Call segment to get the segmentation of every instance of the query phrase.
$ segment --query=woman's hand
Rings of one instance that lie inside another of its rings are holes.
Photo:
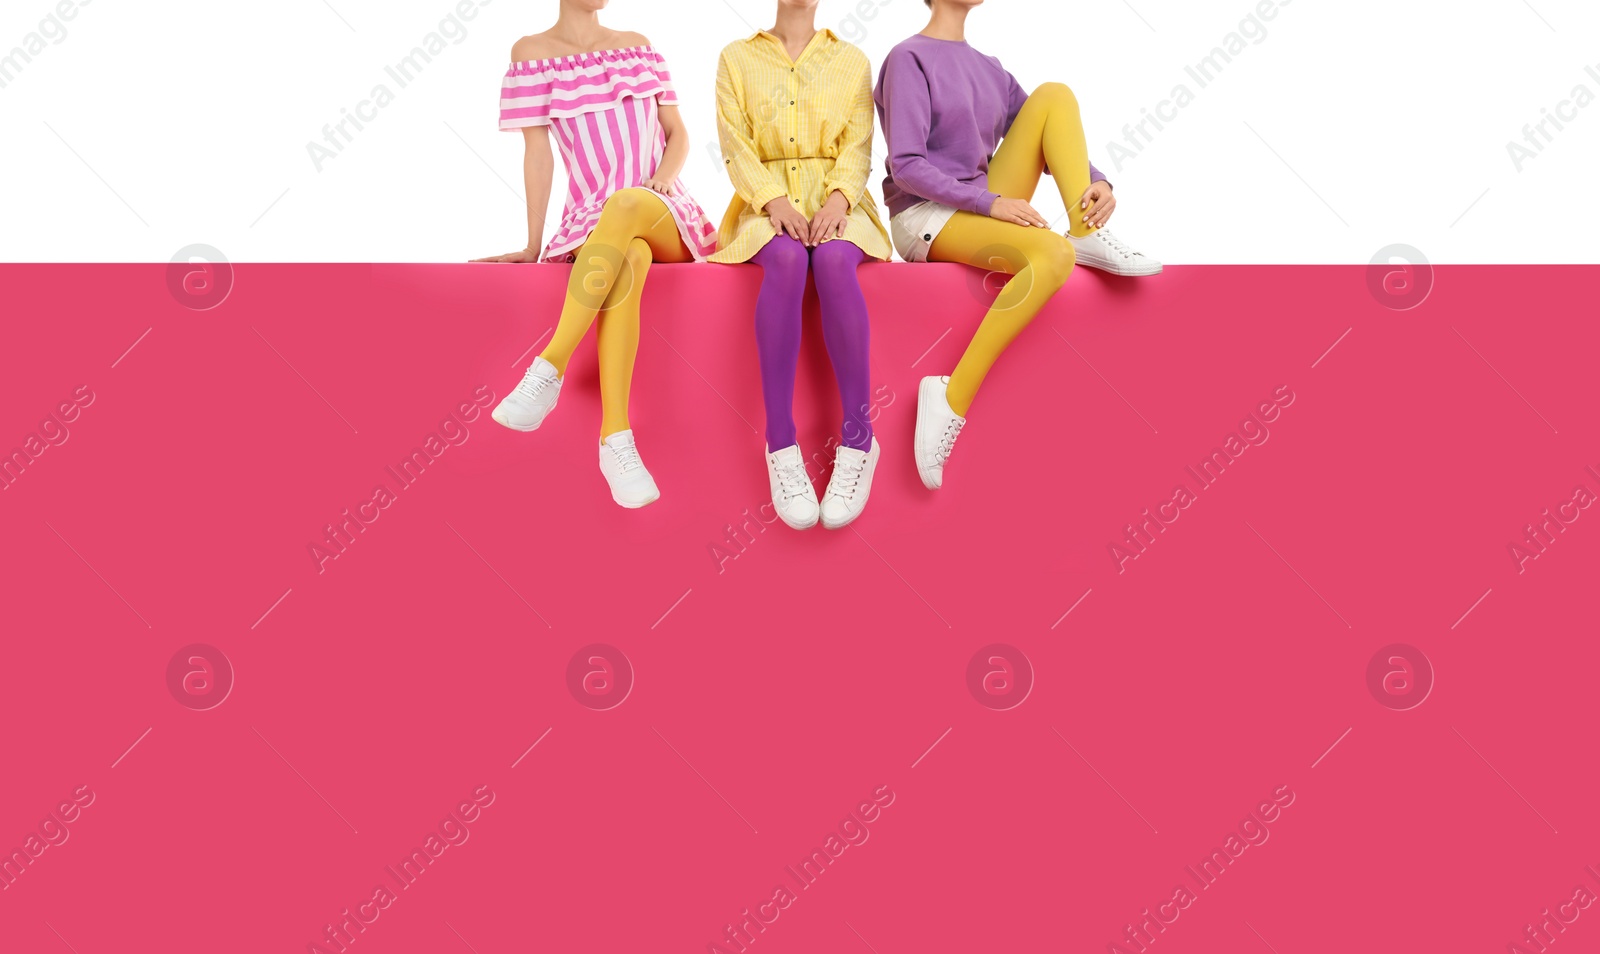
[[[530,248],[526,248],[519,251],[502,255],[472,260],[475,263],[537,263],[540,257],[538,251]]]
[[[991,218],[1027,227],[1050,228],[1049,222],[1026,201],[999,196],[994,202],[989,213]]]
[[[803,243],[808,243],[811,225],[808,219],[794,207],[785,195],[772,199],[766,206],[764,212],[768,215],[777,231]]]
[[[1115,209],[1117,202],[1110,184],[1103,180],[1092,183],[1080,200],[1080,207],[1085,210],[1084,223],[1091,228],[1101,228],[1105,226]]]
[[[676,179],[668,179],[657,176],[646,179],[640,184],[644,187],[663,195],[676,195]]]
[[[849,223],[848,202],[840,191],[834,190],[811,222],[807,245],[816,246],[828,239],[842,236]]]

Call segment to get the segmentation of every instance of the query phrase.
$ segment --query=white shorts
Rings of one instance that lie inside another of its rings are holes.
[[[926,262],[931,245],[948,222],[960,210],[931,200],[923,200],[891,218],[891,234],[894,246],[902,258],[908,262]]]

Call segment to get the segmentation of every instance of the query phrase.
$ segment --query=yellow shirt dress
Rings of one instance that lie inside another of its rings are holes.
[[[781,40],[764,30],[727,46],[721,54],[717,79],[718,123],[722,154],[736,193],[721,224],[717,252],[708,260],[723,263],[746,263],[779,233],[762,209],[775,197],[786,196],[807,219],[813,218],[833,191],[840,191],[849,203],[849,219],[842,238],[857,245],[872,259],[887,260],[893,255],[889,237],[867,185],[871,171],[874,112],[871,63],[861,50],[824,28],[814,36],[797,61],[791,59]]]

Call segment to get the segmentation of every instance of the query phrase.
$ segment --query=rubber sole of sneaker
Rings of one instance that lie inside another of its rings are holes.
[[[649,499],[641,502],[625,502],[613,494],[613,501],[619,506],[625,509],[641,509],[661,499],[659,491]]]
[[[927,456],[929,449],[922,446],[921,430],[915,431],[914,442],[914,455],[919,476],[926,488],[930,490],[939,490],[942,484],[942,475],[938,478],[931,477],[925,466],[924,461]],[[928,413],[927,406],[936,394],[937,378],[927,378],[920,384],[918,394],[918,422],[922,420],[924,414]]]
[[[498,408],[491,415],[492,419],[497,423],[511,430],[523,433],[527,433],[537,430],[542,422],[534,424],[530,426],[518,426],[510,423],[501,417]]]

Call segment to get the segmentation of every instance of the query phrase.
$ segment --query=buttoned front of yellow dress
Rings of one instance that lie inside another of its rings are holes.
[[[849,205],[848,224],[841,238],[857,245],[871,258],[887,260],[893,255],[889,237],[867,185],[871,171],[874,112],[871,63],[862,51],[825,28],[816,34],[796,61],[778,38],[765,31],[729,45],[720,56],[717,87],[719,133],[723,159],[736,193],[722,222],[714,262],[745,263],[779,233],[763,210],[772,199],[783,195],[810,220],[834,191],[840,191]]]

